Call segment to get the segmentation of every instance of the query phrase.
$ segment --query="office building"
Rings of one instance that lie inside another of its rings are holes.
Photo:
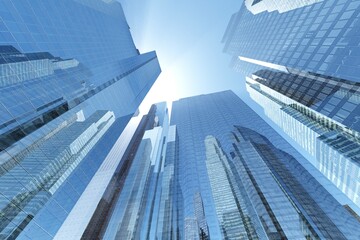
[[[184,234],[185,239],[192,240],[199,240],[198,228],[197,221],[195,217],[187,217],[184,222],[185,226],[185,236]]]
[[[116,1],[85,0],[45,1],[38,0],[30,1],[13,0],[15,1],[0,1],[0,169],[0,239],[61,239],[80,238],[86,229],[136,129],[139,119],[131,118],[161,71],[155,52],[140,54],[133,42],[121,5]]]
[[[262,234],[263,229],[269,238],[273,237],[278,238],[298,239],[302,238],[311,239],[355,239],[359,237],[356,229],[359,222],[346,207],[338,208],[339,204],[334,198],[328,198],[329,194],[304,167],[299,164],[294,157],[278,148],[277,148],[266,138],[257,132],[243,127],[236,126],[232,133],[234,152],[231,154],[233,158],[233,173],[241,182],[246,192],[245,198],[250,197],[251,203],[257,214],[250,217],[254,229]],[[262,225],[262,230],[257,226]],[[255,216],[259,216],[258,220]]]
[[[200,192],[196,192],[194,195],[194,200],[195,216],[197,220],[197,223],[199,227],[199,235],[201,240],[205,240],[210,239],[208,228],[205,216],[204,208],[202,199],[201,194]]]
[[[223,239],[245,239],[247,236],[244,224],[241,217],[235,197],[232,191],[232,187],[228,178],[229,176],[225,169],[228,168],[225,154],[221,149],[218,143],[214,137],[210,135],[205,138],[206,156],[206,166],[208,175],[217,216],[222,233]]]
[[[82,238],[89,239],[102,238],[104,231],[108,228],[108,224],[116,205],[116,202],[119,198],[121,192],[124,187],[125,181],[129,173],[130,167],[131,167],[145,132],[147,130],[153,129],[159,121],[155,121],[156,119],[157,107],[154,104],[149,111],[148,114],[143,116],[137,126],[136,130],[131,139],[123,155],[119,165],[116,168],[115,172],[112,177],[109,184],[106,189],[102,197],[100,202],[97,207],[95,212],[86,228],[85,232],[83,233]],[[128,192],[132,189],[128,187]],[[136,174],[133,170],[133,175]]]
[[[279,1],[273,0],[245,0],[245,5],[250,12],[254,14],[257,14],[266,11],[268,12],[277,11],[280,13],[286,12],[292,10],[306,6],[319,2],[324,1],[322,0],[283,0]]]
[[[104,235],[99,238],[112,239],[144,239],[148,238],[154,223],[153,218],[157,218],[155,207],[160,201],[158,193],[161,193],[160,187],[163,156],[166,149],[166,143],[164,139],[167,135],[169,125],[167,114],[163,115],[160,113],[166,113],[166,104],[157,105],[152,107],[157,109],[146,117],[154,123],[144,132],[135,154],[134,158],[130,164],[130,168],[118,198],[115,203],[114,209],[111,214],[107,228]]]
[[[351,200],[355,208],[360,209],[360,176],[359,155],[360,151],[359,138],[360,125],[359,116],[359,82],[357,60],[357,52],[358,48],[356,33],[360,25],[357,17],[360,5],[360,1],[321,1],[286,12],[262,12],[254,15],[245,5],[233,16],[224,36],[225,51],[233,56],[233,68],[244,74],[246,79],[246,89],[252,99],[263,108],[265,115],[293,140],[293,143],[302,148],[309,157],[309,161],[347,197]],[[251,26],[257,27],[255,32]]]
[[[240,10],[232,16],[223,38],[224,52],[234,57],[233,68],[248,75],[265,67],[269,67],[273,69],[292,69],[320,74],[331,77],[335,77],[352,81],[359,82],[360,78],[356,73],[357,69],[356,57],[359,47],[356,35],[359,24],[357,17],[360,5],[359,1],[338,0],[340,1],[321,1],[282,13],[277,11],[269,12],[265,11],[257,14],[252,14],[243,3]]]
[[[325,81],[319,76],[314,80],[310,77],[268,71],[264,72],[260,71],[247,78],[247,89],[252,99],[264,106],[264,111],[267,116],[280,127],[289,136],[293,139],[312,157],[310,161],[351,200],[358,206],[360,206],[360,171],[358,162],[360,150],[358,126],[352,123],[357,121],[357,111],[356,95],[351,94],[351,87],[357,87],[358,84],[348,84],[344,81],[342,86],[339,86],[336,81]],[[297,83],[304,85],[311,84],[293,92],[287,91],[284,81],[289,80],[290,87]],[[315,95],[311,88],[315,87],[319,89]],[[273,75],[279,77],[274,80]],[[265,76],[272,76],[268,78]]]
[[[205,215],[209,229],[210,238],[220,239],[224,238],[233,239],[261,239],[265,238],[274,239],[286,238],[291,239],[316,239],[320,238],[349,239],[358,239],[359,235],[356,230],[360,225],[356,214],[350,207],[334,198],[328,189],[337,194],[342,193],[328,181],[298,152],[239,98],[231,91],[217,93],[197,96],[178,100],[173,103],[171,124],[176,124],[179,138],[179,179],[184,201],[185,235],[193,236],[194,229],[197,225],[194,198],[194,194],[201,193]]]
[[[143,117],[111,181],[102,198],[102,203],[98,207],[91,221],[82,237],[84,239],[183,239],[184,235],[181,199],[178,189],[176,176],[177,170],[177,140],[176,126],[169,126],[169,118],[166,103],[153,104],[148,114]]]
[[[157,222],[157,228],[156,233],[157,239],[180,239],[184,238],[184,220],[182,212],[183,212],[183,199],[181,194],[181,190],[179,186],[178,179],[179,174],[178,161],[178,137],[176,129],[176,126],[170,126],[166,140],[166,152],[161,184],[161,195],[159,208],[159,212]]]
[[[64,182],[67,178],[115,121],[114,116],[111,112],[101,111],[97,111],[87,119],[82,121],[78,118],[72,123],[46,136],[47,139],[37,143],[38,144],[21,159],[21,165],[15,163],[11,166],[8,165],[8,171],[3,173],[0,180],[1,193],[11,200],[11,202],[2,201],[1,209],[3,214],[1,223],[3,235],[9,235],[14,234],[13,224],[20,225],[30,221],[40,211],[43,206],[52,196]],[[12,181],[14,175],[18,177],[19,181]]]

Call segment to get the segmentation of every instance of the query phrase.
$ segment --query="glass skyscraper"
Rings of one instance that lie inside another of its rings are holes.
[[[118,198],[115,203],[105,233],[99,238],[110,239],[144,239],[149,238],[154,239],[155,237],[149,235],[156,233],[157,227],[157,220],[159,208],[166,208],[166,197],[170,197],[166,190],[170,187],[169,184],[173,167],[169,172],[167,167],[164,174],[164,158],[166,150],[166,140],[169,128],[169,118],[167,112],[166,104],[162,103],[153,106],[149,114],[144,118],[149,118],[150,124],[144,132],[141,140],[138,145],[134,158],[130,164],[130,168]],[[170,209],[161,209],[160,215],[171,213]]]
[[[360,148],[359,139],[360,133],[359,82],[357,53],[359,48],[358,43],[357,32],[360,27],[358,16],[360,7],[360,1],[313,1],[288,11],[261,11],[255,12],[249,4],[244,4],[238,12],[233,15],[224,36],[225,51],[233,56],[232,67],[246,76],[246,88],[251,98],[263,108],[266,116],[276,124],[299,146],[310,156],[309,161],[328,179],[352,201],[352,206],[358,213],[360,208],[360,169],[359,160]]]
[[[80,238],[91,220],[136,128],[136,119],[129,121],[161,71],[155,52],[140,54],[133,42],[121,5],[117,1],[82,0],[44,1],[0,0],[0,239],[59,239]]]
[[[254,14],[257,14],[266,11],[268,12],[277,11],[280,13],[286,12],[292,10],[319,2],[324,1],[322,0],[284,0],[280,1],[268,0],[244,0],[245,4],[249,11],[250,11]]]
[[[184,219],[182,214],[183,208],[181,204],[182,199],[179,191],[177,180],[178,173],[177,166],[178,162],[177,157],[177,139],[176,126],[169,126],[169,120],[168,111],[165,103],[153,104],[148,114],[143,117],[121,161],[121,165],[114,176],[113,182],[107,190],[102,199],[106,203],[101,206],[89,225],[87,231],[82,237],[86,239],[184,239],[184,232],[183,227]]]
[[[356,73],[356,60],[358,45],[356,34],[359,27],[358,14],[360,2],[356,0],[341,0],[337,1],[321,1],[311,4],[306,4],[293,10],[282,13],[275,11],[270,12],[264,11],[254,15],[244,3],[239,11],[233,15],[223,38],[225,52],[233,56],[235,61],[234,67],[247,75],[253,73],[255,69],[261,69],[267,66],[273,68],[280,67],[294,69],[359,82],[360,78]],[[294,2],[292,1],[280,1],[284,2]]]
[[[209,239],[358,239],[360,236],[357,230],[360,225],[357,215],[346,205],[338,201],[328,191],[329,187],[334,192],[341,194],[339,190],[328,181],[318,182],[317,178],[324,177],[310,163],[239,98],[231,90],[212,94],[203,95],[182,99],[173,103],[171,123],[177,126],[179,145],[179,180],[184,202],[185,235],[194,239],[194,228],[198,229],[197,214],[194,204],[194,195],[200,193],[203,201],[204,213],[209,229]]]
[[[199,232],[200,240],[205,240],[209,239],[209,232],[206,220],[204,209],[203,202],[200,192],[196,192],[194,195],[194,202],[195,216],[197,220],[197,224],[199,228]]]
[[[215,207],[217,217],[222,233],[222,237],[225,239],[245,239],[247,235],[244,224],[242,221],[235,197],[232,191],[232,187],[228,179],[228,174],[225,169],[229,168],[225,160],[226,156],[219,145],[219,144],[213,136],[210,135],[205,138],[206,158],[206,166]]]
[[[246,193],[239,195],[245,200],[248,196],[251,200],[251,204],[257,213],[258,219],[254,215],[250,215],[251,223],[249,230],[255,229],[257,233],[263,234],[263,230],[268,237],[278,238],[299,239],[303,238],[310,239],[355,239],[359,237],[356,229],[359,223],[355,217],[350,212],[346,212],[346,207],[338,208],[339,203],[333,198],[328,198],[329,194],[321,186],[297,161],[294,157],[276,147],[266,138],[262,135],[254,131],[244,127],[236,126],[232,133],[234,152],[231,153],[233,166],[231,169],[236,177],[242,183]],[[252,213],[252,209],[247,211]],[[258,227],[262,225],[262,229]]]

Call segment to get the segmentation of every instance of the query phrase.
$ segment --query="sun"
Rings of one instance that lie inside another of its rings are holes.
[[[172,72],[168,70],[163,72],[162,72],[147,95],[146,96],[143,101],[139,108],[141,114],[146,114],[150,108],[152,104],[166,101],[170,112],[171,110],[171,103],[179,98],[179,89],[176,84],[177,82],[176,78]]]

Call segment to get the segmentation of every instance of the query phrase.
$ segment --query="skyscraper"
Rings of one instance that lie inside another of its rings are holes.
[[[194,200],[195,216],[197,220],[197,223],[199,227],[199,235],[201,240],[205,240],[210,239],[209,232],[205,216],[204,208],[202,198],[200,192],[196,192],[194,195]]]
[[[244,224],[240,215],[237,203],[230,184],[228,172],[226,172],[227,164],[226,157],[215,138],[210,135],[205,138],[206,156],[206,166],[209,179],[216,212],[220,227],[222,231],[222,235],[223,239],[245,239],[247,236]]]
[[[359,123],[359,86],[358,67],[356,61],[358,48],[356,33],[360,26],[357,16],[359,11],[360,1],[322,1],[311,5],[307,5],[288,12],[263,12],[255,14],[245,5],[233,16],[224,36],[225,51],[233,56],[233,68],[246,75],[246,88],[251,98],[263,108],[266,116],[270,119],[300,147],[310,156],[309,160],[312,164],[353,202],[352,206],[359,212],[360,202],[360,167],[358,162],[360,153],[359,136],[360,127]]]
[[[346,207],[338,208],[339,204],[334,198],[328,198],[329,194],[315,179],[315,178],[290,155],[276,147],[266,138],[257,132],[243,127],[236,126],[232,134],[234,151],[232,155],[233,159],[233,165],[232,172],[240,181],[246,193],[242,195],[244,199],[249,197],[259,219],[251,215],[251,223],[255,226],[256,232],[262,232],[256,223],[260,218],[260,223],[268,236],[283,238],[285,236],[290,239],[306,238],[311,239],[355,239],[360,236],[356,229],[359,224],[358,220],[352,216],[352,213],[347,211]]]
[[[85,231],[81,237],[87,239],[92,239],[99,238],[103,235],[105,230],[108,228],[108,224],[114,210],[120,194],[121,193],[133,162],[145,132],[147,130],[153,129],[156,124],[156,116],[157,108],[154,104],[149,111],[148,115],[144,115],[136,128],[136,130],[131,139],[123,155],[119,165],[118,165],[109,185],[107,186],[105,191],[100,202],[97,207],[95,212],[92,217]]]
[[[161,194],[157,224],[156,235],[158,239],[183,239],[184,235],[183,231],[184,225],[182,197],[178,181],[179,172],[178,165],[178,137],[175,125],[169,127],[168,135],[166,139],[166,152],[164,166],[162,175],[162,181],[158,182],[161,184]]]
[[[309,77],[304,77],[288,74],[284,74],[286,78],[258,78],[255,73],[251,78],[247,78],[247,89],[251,97],[262,105],[267,107],[264,110],[266,115],[273,121],[281,127],[281,129],[299,144],[312,157],[311,162],[330,180],[340,189],[358,206],[360,206],[360,187],[359,177],[360,175],[358,162],[360,149],[358,141],[358,127],[353,123],[357,121],[357,112],[356,108],[358,104],[353,104],[356,100],[356,96],[349,93],[346,95],[349,90],[345,89],[346,81],[341,87],[334,85],[336,82],[325,83],[320,86],[321,81],[318,80],[308,81],[312,86],[319,86],[318,96],[325,98],[323,100],[315,98],[310,89],[306,87],[291,95],[287,92],[285,88],[279,89],[280,82],[289,80],[292,85],[292,80],[298,82],[305,80],[301,85],[307,85],[306,80],[312,79]],[[324,94],[325,90],[334,92],[328,96]],[[325,115],[329,115],[327,109],[332,109],[331,118]],[[350,112],[343,110],[346,108],[352,108]],[[273,73],[277,76],[281,76],[283,73]],[[356,84],[347,84],[350,88]],[[349,123],[345,125],[340,122]],[[343,108],[339,107],[340,103]]]
[[[0,238],[15,239],[45,239],[75,237],[81,237],[114,173],[128,142],[135,130],[136,121],[125,127],[161,71],[155,52],[140,54],[134,44],[120,3],[113,1],[89,0],[37,1],[16,1],[0,1],[0,182]]]
[[[182,213],[181,196],[178,192],[177,180],[175,174],[177,174],[177,139],[176,126],[169,126],[169,118],[166,103],[153,104],[148,114],[143,117],[112,179],[102,198],[102,204],[99,204],[93,217],[85,232],[81,237],[85,239],[183,239],[183,220]]]
[[[193,197],[196,192],[200,192],[204,203],[205,214],[209,228],[210,237],[218,239],[224,238],[235,239],[243,238],[260,239],[267,237],[271,239],[286,238],[312,239],[321,238],[358,239],[357,229],[360,225],[354,213],[332,196],[327,189],[331,188],[335,192],[339,194],[339,190],[326,180],[320,184],[312,175],[322,178],[321,174],[288,143],[232,92],[228,91],[182,99],[173,103],[171,124],[176,124],[179,138],[179,152],[180,184],[184,198],[185,235],[187,228],[192,235],[196,220]],[[327,184],[326,189],[321,184]]]
[[[270,12],[274,11],[278,11],[280,13],[286,12],[292,10],[302,7],[306,6],[319,2],[324,1],[322,0],[284,0],[280,1],[268,0],[245,0],[245,5],[249,11],[250,11],[254,14],[257,14],[266,11]]]
[[[163,162],[163,156],[166,149],[166,138],[168,131],[168,117],[165,104],[158,104],[155,108],[154,114],[150,114],[146,116],[153,124],[144,133],[141,141],[136,152],[123,186],[119,196],[115,203],[114,209],[111,214],[107,228],[104,233],[100,238],[111,239],[143,239],[149,237],[151,230],[154,226],[158,215],[154,209],[159,203],[157,192],[162,192],[158,189],[160,182]]]
[[[294,69],[359,82],[360,78],[356,73],[357,66],[356,61],[358,42],[356,35],[359,25],[357,17],[360,5],[359,1],[338,0],[340,1],[323,1],[303,6],[287,12],[281,13],[277,11],[269,12],[265,11],[257,14],[251,13],[245,4],[233,16],[223,37],[224,51],[234,57],[235,62],[232,66],[237,70],[241,71],[248,75],[265,67]]]
[[[184,234],[185,239],[192,240],[199,240],[198,227],[197,221],[195,217],[187,217],[184,222],[185,226],[185,236]]]

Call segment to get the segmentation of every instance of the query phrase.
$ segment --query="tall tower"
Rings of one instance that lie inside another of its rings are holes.
[[[240,189],[239,199],[245,200],[246,211],[243,211],[251,223],[247,230],[256,233],[261,239],[263,232],[270,238],[281,238],[298,239],[302,238],[313,239],[332,238],[339,239],[358,238],[359,236],[356,229],[359,223],[356,218],[345,207],[337,208],[340,204],[333,198],[326,198],[330,195],[300,163],[289,154],[276,147],[266,138],[258,132],[237,125],[231,134],[234,149],[232,153],[231,170],[242,189]],[[350,223],[345,226],[343,222]],[[290,225],[288,219],[292,219]]]
[[[210,135],[205,138],[206,156],[206,166],[209,178],[213,198],[217,216],[224,239],[243,239],[247,238],[247,234],[235,198],[227,171],[229,167],[224,153],[216,140],[213,136]]]
[[[0,2],[0,159],[0,238],[19,239],[27,239],[80,238],[96,209],[136,128],[134,122],[126,126],[161,71],[155,52],[140,54],[134,44],[120,3],[116,1],[84,0],[46,1],[36,0],[29,2],[15,0]]]
[[[184,218],[182,216],[181,194],[178,187],[177,178],[177,166],[178,162],[177,153],[177,139],[176,126],[170,126],[166,102],[153,104],[148,114],[143,117],[134,135],[127,148],[122,160],[102,198],[101,202],[85,232],[81,237],[87,239],[183,239]]]
[[[197,220],[199,228],[199,235],[201,240],[205,240],[210,239],[207,223],[206,221],[204,209],[203,202],[200,192],[196,192],[194,195],[194,200],[195,216]]]
[[[359,82],[360,78],[356,73],[357,65],[353,62],[356,58],[359,40],[355,37],[359,24],[357,17],[360,2],[356,1],[338,0],[340,1],[303,1],[302,6],[290,11],[281,13],[277,11],[270,12],[266,11],[256,14],[249,11],[247,1],[242,6],[232,17],[223,39],[224,44],[224,51],[234,57],[233,68],[248,75],[265,67],[276,69],[283,68],[292,69],[324,75],[330,77],[335,77],[352,81]],[[254,6],[269,2],[282,2],[278,5],[286,6],[297,1],[270,1],[265,0],[257,2]],[[315,2],[310,5],[305,2]]]
[[[286,141],[239,98],[231,90],[217,93],[185,98],[173,103],[171,123],[176,124],[179,138],[179,178],[184,200],[184,217],[190,222],[196,214],[194,204],[193,195],[200,191],[203,202],[204,210],[211,238],[220,238],[238,239],[240,235],[245,238],[255,239],[270,238],[306,238],[320,236],[326,236],[332,238],[359,238],[358,233],[355,229],[360,226],[355,213],[349,210],[347,206],[334,197],[342,194],[337,188],[324,179],[322,175]],[[187,225],[188,229],[192,233],[194,229]]]
[[[184,234],[185,239],[192,240],[199,240],[198,229],[197,221],[196,218],[192,217],[186,217],[184,221],[185,235]]]
[[[277,125],[279,130],[289,136],[293,144],[304,151],[309,161],[351,201],[350,206],[358,212],[360,211],[360,169],[359,162],[360,146],[359,142],[360,130],[360,100],[358,68],[356,62],[359,48],[356,33],[360,27],[357,17],[360,3],[356,1],[311,1],[292,11],[264,11],[253,14],[252,7],[247,3],[233,16],[224,36],[225,49],[223,50],[233,56],[233,68],[245,75],[245,80],[246,89],[252,100],[262,107],[264,112],[258,112]],[[261,1],[253,6],[260,5],[268,1]]]
[[[360,207],[360,171],[358,163],[360,151],[360,145],[358,142],[359,127],[356,123],[358,118],[357,101],[356,95],[350,94],[351,90],[359,87],[355,83],[348,81],[342,81],[340,86],[334,79],[330,81],[326,80],[320,76],[316,77],[312,75],[304,76],[288,73],[282,73],[270,71],[259,71],[247,78],[247,90],[252,98],[262,106],[266,115],[300,146],[309,154],[311,163],[321,172],[350,199],[358,207]],[[292,93],[284,85],[285,81],[289,84],[290,88],[298,83],[303,84],[297,91]],[[319,89],[314,91],[314,86]]]
[[[277,11],[281,13],[289,11],[306,6],[319,2],[324,1],[322,0],[284,0],[280,1],[272,0],[245,0],[245,5],[249,11],[251,11],[253,14],[257,14],[266,11],[268,12]]]

